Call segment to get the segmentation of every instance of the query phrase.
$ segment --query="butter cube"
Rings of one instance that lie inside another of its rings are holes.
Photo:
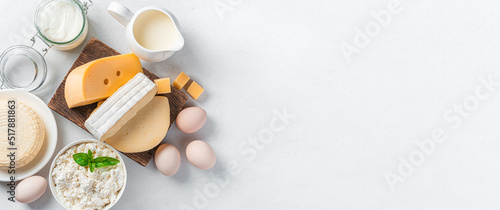
[[[197,100],[200,95],[204,92],[204,90],[199,84],[194,81],[193,81],[189,87],[188,87],[187,91],[191,96],[193,99]]]
[[[170,78],[162,78],[160,79],[155,79],[154,81],[158,87],[158,94],[163,94],[172,92],[171,91]]]
[[[181,90],[187,83],[190,79],[189,75],[188,77],[184,72],[180,72],[182,73],[177,77],[173,83],[173,86],[178,89]]]

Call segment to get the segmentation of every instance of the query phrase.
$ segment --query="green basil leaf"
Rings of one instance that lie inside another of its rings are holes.
[[[92,160],[93,159],[93,155],[90,149],[89,149],[87,153],[89,157],[89,160]]]
[[[93,172],[95,168],[95,163],[91,162],[93,163],[90,163],[89,167],[91,172]]]
[[[88,165],[90,160],[89,161],[88,157],[86,153],[77,153],[73,155],[73,158],[78,165],[85,167]]]
[[[94,159],[95,167],[98,168],[109,166],[115,165],[119,163],[120,161],[114,158],[108,157],[98,157]]]

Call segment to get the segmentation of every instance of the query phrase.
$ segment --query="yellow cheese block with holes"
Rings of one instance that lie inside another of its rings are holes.
[[[166,135],[170,125],[170,111],[169,100],[164,96],[155,96],[148,104],[138,111],[136,115],[125,124],[112,137],[103,140],[108,144],[119,151],[127,153],[134,153],[147,151],[157,146],[163,140]]]
[[[194,81],[193,81],[189,87],[188,87],[187,91],[191,96],[193,99],[197,100],[199,97],[204,91],[204,90],[199,84]]]
[[[190,79],[189,75],[188,77],[184,72],[180,72],[182,73],[177,77],[173,83],[173,86],[178,89],[181,90],[187,83]]]
[[[72,108],[90,104],[107,98],[111,95],[131,79],[138,73],[143,72],[139,58],[133,54],[125,54],[123,55],[113,56],[100,59],[87,63],[74,69],[67,77],[65,89],[65,98],[69,108]]]
[[[162,78],[160,79],[155,79],[154,81],[158,87],[158,94],[163,94],[172,92],[171,91],[170,78]]]

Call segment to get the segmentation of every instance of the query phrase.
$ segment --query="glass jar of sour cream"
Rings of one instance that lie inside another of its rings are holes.
[[[38,6],[34,16],[34,21],[37,32],[31,39],[31,46],[23,45],[15,45],[8,48],[0,54],[0,89],[18,89],[33,92],[40,88],[45,81],[47,74],[47,65],[44,56],[51,47],[61,50],[69,50],[78,46],[85,40],[88,29],[88,22],[86,14],[88,7],[92,5],[92,0],[43,0]],[[43,54],[33,48],[37,37],[42,40],[47,46],[41,50]]]
[[[86,14],[87,4],[83,4],[77,0],[43,0],[38,6],[34,16],[34,23],[39,37],[48,45],[60,50],[69,50],[75,48],[83,42],[88,32],[88,22]]]

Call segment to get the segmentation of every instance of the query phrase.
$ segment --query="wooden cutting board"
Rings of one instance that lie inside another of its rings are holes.
[[[65,99],[64,92],[66,79],[69,73],[79,66],[94,60],[101,58],[121,54],[116,51],[97,39],[91,38],[65,77],[53,96],[48,105],[51,109],[68,119],[85,130],[87,130],[84,125],[85,122],[97,105],[97,103],[69,109]],[[170,124],[172,124],[185,104],[188,98],[186,94],[172,86],[171,88],[172,92],[168,94],[160,94],[165,96],[169,99],[170,107]],[[137,153],[122,153],[141,165],[146,166],[154,155],[157,148],[156,147],[148,151]],[[145,69],[143,69],[145,75],[152,80],[159,78],[159,77],[150,72]]]

